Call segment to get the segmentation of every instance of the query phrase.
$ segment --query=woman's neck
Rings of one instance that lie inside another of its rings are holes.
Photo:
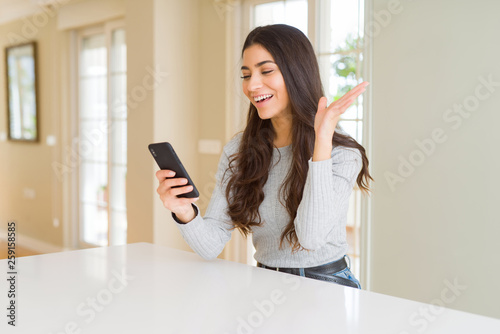
[[[292,138],[291,133],[292,123],[291,118],[286,117],[286,118],[282,117],[278,119],[272,119],[272,124],[276,134],[276,136],[274,139],[274,146],[278,147],[278,148],[290,145],[292,142]]]

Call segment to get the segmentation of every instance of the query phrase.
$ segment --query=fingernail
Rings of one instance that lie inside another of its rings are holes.
[[[175,172],[171,171],[167,174],[170,176],[174,176],[175,174]]]

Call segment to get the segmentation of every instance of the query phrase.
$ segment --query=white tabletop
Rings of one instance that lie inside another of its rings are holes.
[[[7,326],[7,281],[2,279],[0,285],[1,322],[0,333],[58,334],[63,333],[188,333],[192,334],[225,333],[385,333],[397,334],[430,333],[500,333],[500,320],[480,316],[383,295],[222,260],[206,261],[194,254],[147,243],[132,244],[34,256],[17,259],[18,280],[17,291],[17,328]],[[0,267],[7,273],[7,260],[1,260]]]

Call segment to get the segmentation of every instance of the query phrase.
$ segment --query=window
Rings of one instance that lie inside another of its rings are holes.
[[[127,232],[125,179],[127,168],[127,119],[126,96],[126,55],[125,32],[121,24],[114,22],[101,27],[80,31],[78,41],[78,107],[78,146],[80,160],[78,182],[79,240],[80,246],[100,246],[125,244]]]
[[[309,37],[316,50],[326,97],[330,103],[340,97],[363,80],[362,68],[363,58],[364,0],[300,0],[270,1],[254,0],[247,2],[246,13],[250,23],[247,30],[243,32],[245,36],[253,28],[260,25],[283,23],[297,27]],[[361,214],[361,192],[356,186],[350,199],[347,227],[347,235],[349,246],[348,254],[351,259],[351,269],[356,276],[360,278],[360,236]],[[363,146],[363,95],[344,113],[339,125]]]
[[[364,4],[363,0],[319,0],[318,5],[318,25],[316,49],[326,97],[330,102],[338,99],[363,80],[362,68],[363,60],[363,54]],[[352,261],[351,268],[354,274],[360,278],[360,258],[361,192],[356,184],[350,199],[347,226],[347,235],[349,247],[348,253]],[[338,124],[359,143],[363,146],[363,94],[346,110]]]
[[[293,26],[301,30],[304,34],[308,35],[308,15],[307,17],[308,9],[308,5],[307,0],[289,0],[285,1],[275,1],[256,4],[253,9],[253,13],[252,28],[259,26],[273,24],[281,23]]]

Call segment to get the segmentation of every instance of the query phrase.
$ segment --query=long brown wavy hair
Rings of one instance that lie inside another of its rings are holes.
[[[302,196],[308,170],[308,161],[313,154],[315,137],[314,120],[320,98],[324,95],[316,56],[309,40],[301,31],[288,25],[277,24],[254,28],[247,37],[242,50],[242,55],[247,48],[255,44],[263,46],[272,56],[283,76],[290,102],[292,117],[292,143],[293,157],[291,167],[284,182],[279,189],[280,197],[285,199],[285,206],[291,219],[281,235],[280,248],[285,240],[291,245],[293,252],[302,249],[295,230],[294,221]],[[267,181],[273,152],[275,132],[270,119],[261,120],[255,106],[250,102],[246,127],[243,133],[238,152],[229,157],[229,165],[226,172],[230,171],[226,191],[226,196],[228,203],[228,213],[234,225],[246,236],[251,232],[253,226],[258,226],[262,223],[259,208],[264,199],[263,187]],[[357,183],[362,192],[369,193],[370,176],[368,168],[368,161],[364,148],[351,137],[335,131],[332,141],[333,145],[359,149],[362,157],[363,166],[357,178]]]

